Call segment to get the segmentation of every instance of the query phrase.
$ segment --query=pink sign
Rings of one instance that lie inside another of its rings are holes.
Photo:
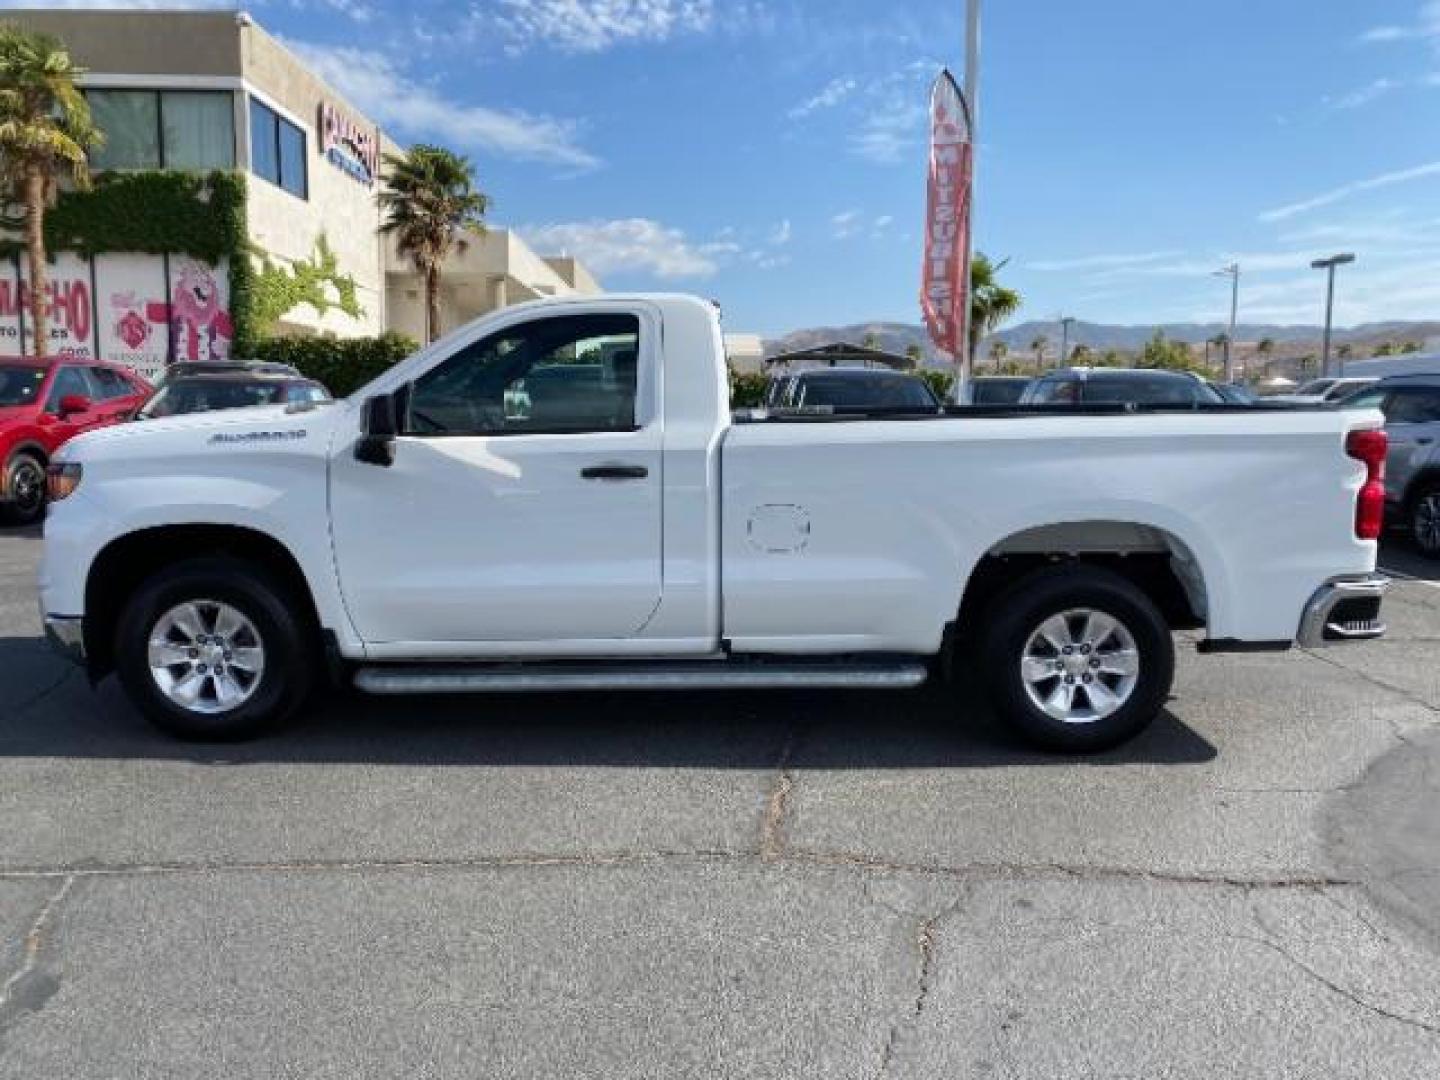
[[[969,111],[960,88],[948,71],[942,72],[933,87],[931,105],[932,132],[921,305],[930,334],[937,347],[953,357],[960,356],[966,347],[962,339],[969,293],[970,201],[973,161]]]

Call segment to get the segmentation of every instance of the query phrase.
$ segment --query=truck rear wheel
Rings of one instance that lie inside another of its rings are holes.
[[[260,567],[244,561],[222,557],[202,557],[172,566],[144,582],[126,605],[118,621],[115,651],[117,673],[128,695],[154,725],[177,738],[200,741],[231,741],[255,736],[279,726],[301,705],[314,682],[313,645],[305,622],[294,614],[285,589]]]
[[[994,601],[987,616],[981,651],[982,667],[996,710],[1030,742],[1047,750],[1075,753],[1096,752],[1120,745],[1151,724],[1167,700],[1173,682],[1174,646],[1170,629],[1153,602],[1129,581],[1102,568],[1074,565],[1043,570],[1018,582]]]

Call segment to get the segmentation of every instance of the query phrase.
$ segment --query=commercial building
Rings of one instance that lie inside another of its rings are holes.
[[[243,13],[215,11],[30,9],[6,11],[5,19],[58,36],[86,70],[83,87],[106,142],[92,159],[98,182],[92,192],[66,194],[53,214],[52,351],[101,356],[151,373],[173,359],[204,359],[243,350],[247,336],[264,333],[371,335],[390,328],[420,337],[424,326],[424,289],[413,267],[382,237],[376,196],[382,157],[401,149],[387,134]],[[574,258],[541,259],[512,233],[498,229],[472,242],[443,269],[442,323],[449,327],[521,298],[598,292],[596,280]],[[28,292],[14,243],[0,265],[0,353],[34,350],[22,300]]]

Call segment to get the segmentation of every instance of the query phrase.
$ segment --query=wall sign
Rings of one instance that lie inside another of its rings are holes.
[[[130,253],[104,253],[91,260],[71,252],[58,252],[48,271],[47,296],[49,356],[77,359],[97,358],[125,365],[152,380],[171,361],[222,360],[228,357],[233,333],[229,310],[229,277],[227,264],[211,265],[185,256]],[[34,331],[29,311],[30,290],[21,259],[0,261],[0,357],[35,355]]]
[[[319,106],[319,125],[322,154],[333,164],[367,186],[373,186],[379,168],[379,138],[376,130],[366,128],[345,116],[333,105],[327,102]]]

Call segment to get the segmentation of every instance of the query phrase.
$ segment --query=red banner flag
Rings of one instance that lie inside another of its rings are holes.
[[[936,79],[931,96],[932,133],[921,306],[932,340],[939,349],[958,359],[964,351],[965,314],[969,298],[970,211],[973,152],[970,114],[963,93],[947,69]]]

